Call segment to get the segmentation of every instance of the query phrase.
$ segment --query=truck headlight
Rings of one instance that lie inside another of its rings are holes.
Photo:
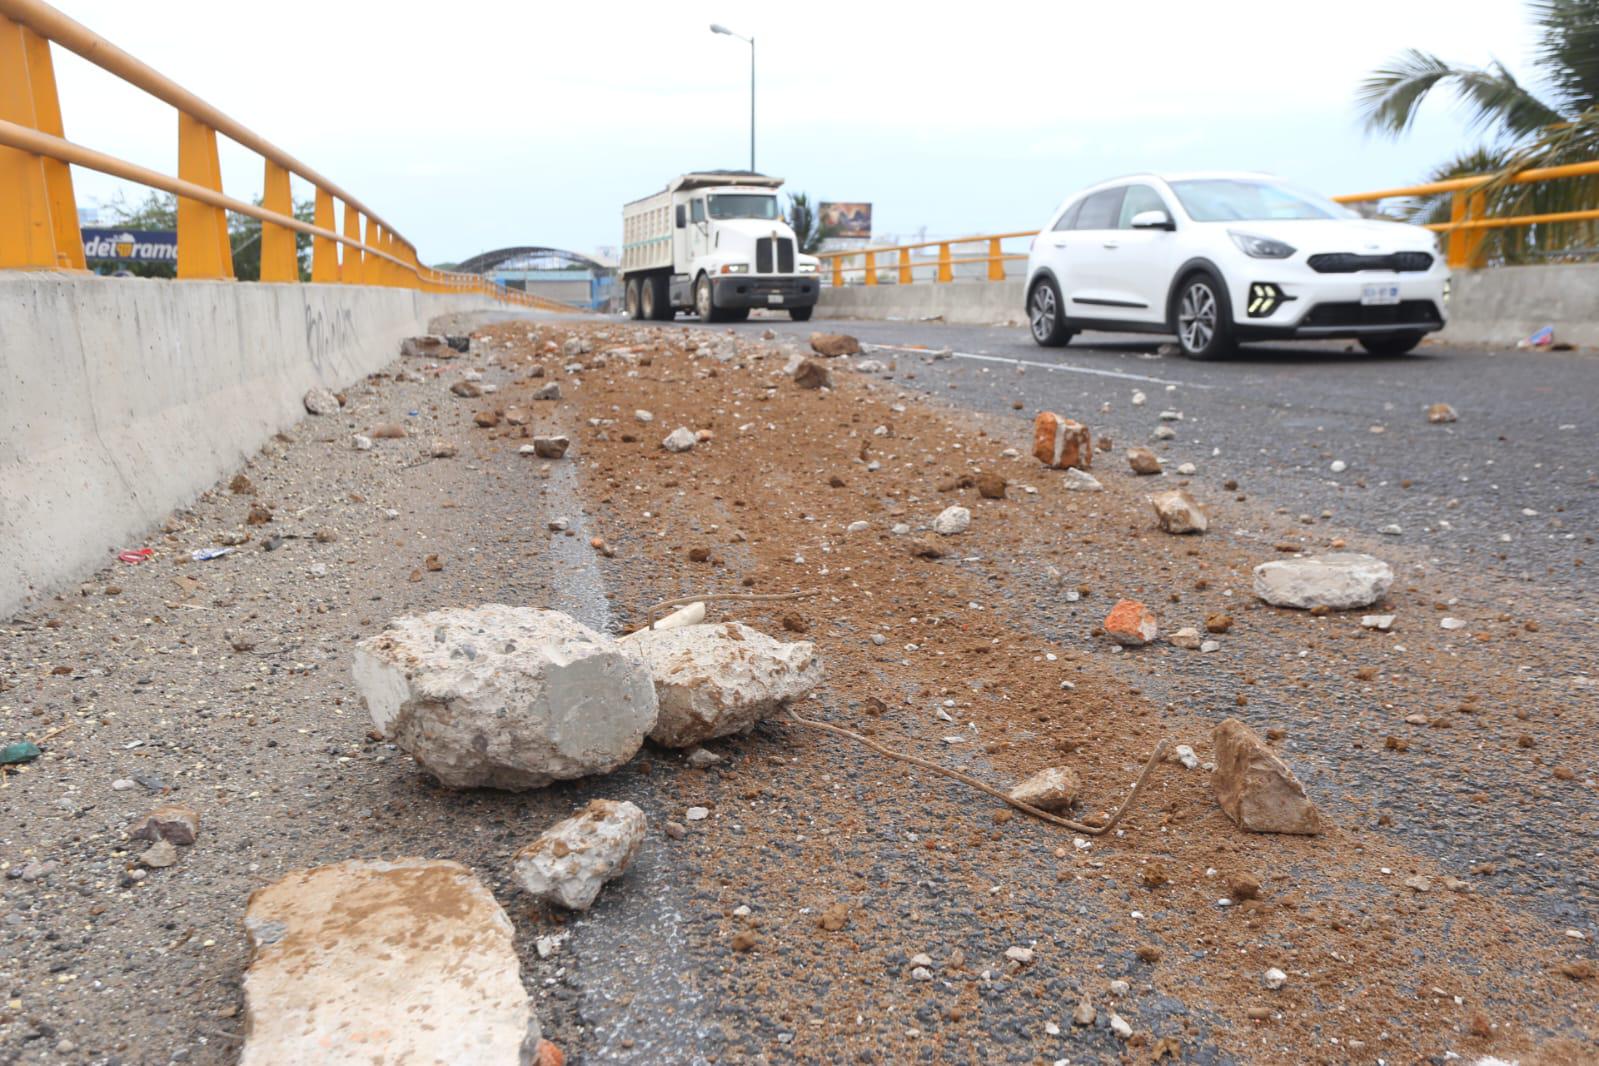
[[[814,263],[800,263],[797,267],[797,273],[817,273],[819,268],[818,264]]]
[[[1240,250],[1250,257],[1270,259],[1285,259],[1293,255],[1297,249],[1283,242],[1238,231],[1228,230],[1229,235]]]
[[[732,263],[722,265],[720,269],[720,273],[725,274],[740,274],[749,272],[749,265],[742,263]]]

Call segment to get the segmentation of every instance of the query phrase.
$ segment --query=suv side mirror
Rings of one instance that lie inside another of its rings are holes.
[[[675,208],[675,222],[676,228],[681,229],[686,228],[686,205],[678,204]]]
[[[1130,219],[1131,229],[1157,229],[1171,231],[1176,229],[1175,224],[1165,210],[1154,209],[1137,213]]]

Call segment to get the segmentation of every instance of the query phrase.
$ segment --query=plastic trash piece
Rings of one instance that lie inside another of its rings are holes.
[[[1552,326],[1545,326],[1536,331],[1521,343],[1520,347],[1532,348],[1552,346],[1554,339],[1554,334]]]
[[[117,558],[124,563],[136,565],[146,561],[154,555],[154,549],[147,547],[129,549],[119,552]]]
[[[206,562],[233,553],[235,549],[231,547],[222,547],[218,548],[210,548],[196,549],[191,552],[191,559],[196,562]]]
[[[42,753],[40,748],[31,741],[17,741],[0,750],[0,765],[15,765],[30,762],[39,757]]]

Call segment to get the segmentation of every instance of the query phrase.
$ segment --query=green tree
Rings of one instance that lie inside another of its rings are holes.
[[[1535,55],[1537,91],[1522,84],[1497,60],[1485,67],[1456,66],[1420,49],[1408,49],[1365,78],[1356,99],[1367,129],[1397,138],[1411,128],[1422,104],[1435,88],[1450,91],[1469,114],[1469,124],[1484,140],[1433,169],[1429,181],[1486,173],[1496,175],[1485,188],[1490,214],[1512,215],[1585,210],[1599,205],[1599,175],[1517,185],[1507,180],[1520,170],[1592,160],[1599,156],[1599,0],[1535,0],[1529,5],[1540,35]],[[1590,221],[1487,230],[1489,259],[1512,262],[1578,249],[1592,243],[1599,229]],[[1449,196],[1419,197],[1404,208],[1407,217],[1420,222],[1445,221],[1449,216]]]
[[[177,210],[176,197],[170,194],[149,190],[144,200],[130,205],[123,191],[119,190],[106,208],[113,227],[134,230],[176,231]],[[111,274],[124,271],[140,277],[175,278],[175,266],[170,262],[104,262],[94,268],[101,274]]]
[[[241,281],[259,281],[260,275],[262,222],[250,216],[229,213],[229,232],[235,278]],[[309,281],[313,238],[303,233],[296,233],[296,250],[300,281]],[[314,200],[306,200],[294,204],[293,217],[302,222],[314,223]],[[259,207],[261,200],[256,198],[255,202]]]
[[[789,207],[786,220],[795,233],[800,252],[807,254],[816,254],[824,241],[837,235],[837,227],[821,225],[818,215],[805,192],[796,192],[789,195]]]

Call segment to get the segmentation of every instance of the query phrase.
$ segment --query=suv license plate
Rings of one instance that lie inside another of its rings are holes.
[[[1370,284],[1363,286],[1360,303],[1366,306],[1394,305],[1400,303],[1399,285],[1390,283],[1388,284]]]
[[[783,302],[783,298],[782,294],[777,293],[773,293],[767,295],[768,303],[771,304],[780,304]]]

